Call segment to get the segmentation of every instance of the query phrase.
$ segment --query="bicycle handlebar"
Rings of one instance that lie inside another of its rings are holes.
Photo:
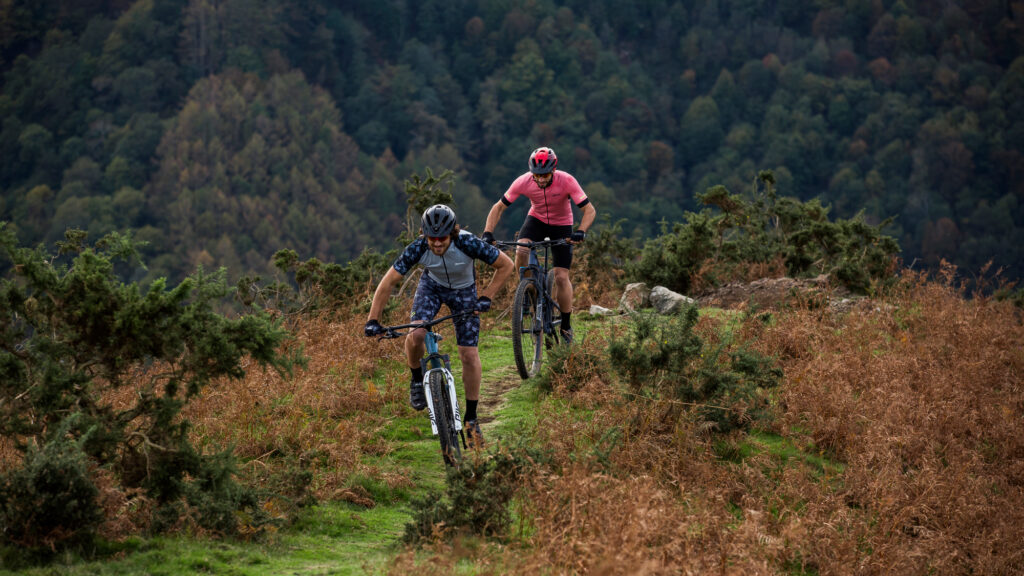
[[[455,313],[429,321],[421,323],[411,323],[384,327],[385,332],[379,336],[378,340],[397,338],[407,333],[398,330],[407,329],[413,329],[422,328],[429,329],[438,324],[447,320],[472,314],[476,312],[475,310],[465,310],[460,312]]]
[[[548,239],[537,241],[528,242],[512,241],[504,241],[496,240],[495,244],[499,246],[506,247],[516,246],[529,248],[532,247],[555,246],[571,244],[569,241],[563,238],[554,240]]]

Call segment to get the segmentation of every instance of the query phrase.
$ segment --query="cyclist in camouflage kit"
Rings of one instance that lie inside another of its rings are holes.
[[[364,330],[366,336],[375,336],[385,332],[379,320],[388,298],[409,271],[418,264],[425,268],[414,296],[412,322],[433,320],[443,303],[454,313],[470,310],[478,312],[454,320],[459,354],[463,369],[462,377],[467,405],[466,426],[468,441],[477,447],[483,443],[476,415],[482,371],[478,350],[480,319],[477,313],[489,310],[492,299],[511,274],[515,265],[508,256],[466,231],[461,231],[451,208],[440,204],[427,208],[422,217],[422,235],[405,249],[382,279],[375,292]],[[410,384],[410,405],[418,411],[426,407],[421,360],[425,352],[424,329],[411,331],[405,341],[407,360],[412,376]],[[496,269],[491,282],[477,294],[474,260],[481,260]]]

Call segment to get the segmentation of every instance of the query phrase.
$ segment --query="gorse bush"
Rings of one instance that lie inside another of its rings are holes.
[[[714,232],[709,217],[705,214],[686,213],[686,223],[675,223],[669,233],[666,222],[662,223],[661,234],[645,243],[640,253],[639,259],[628,266],[627,275],[631,280],[645,282],[651,285],[661,285],[683,293],[689,293],[693,279],[701,265],[712,255]]]
[[[870,292],[875,282],[892,280],[895,256],[901,251],[895,239],[882,234],[881,230],[889,221],[874,226],[866,223],[861,216],[848,220],[828,221],[828,209],[815,200],[805,202],[777,196],[774,189],[775,179],[770,171],[759,173],[748,199],[732,194],[723,186],[714,186],[697,197],[707,207],[698,213],[687,213],[685,222],[675,224],[670,233],[664,223],[661,235],[646,242],[637,261],[628,268],[629,276],[633,279],[663,286],[685,293],[692,290],[698,277],[708,286],[745,278],[751,268],[773,267],[774,261],[783,260],[787,274],[796,277],[808,277],[827,274],[852,291],[863,293]]]
[[[77,415],[72,415],[58,426],[58,430],[49,441],[40,446],[33,442],[26,446],[21,466],[0,475],[0,532],[6,542],[28,549],[53,549],[89,539],[104,518],[97,502],[98,490],[90,478],[88,459],[83,449],[88,433],[77,439],[68,438],[67,432],[73,425]]]
[[[716,432],[727,432],[738,429],[747,429],[756,423],[762,425],[766,424],[774,417],[765,391],[778,386],[783,373],[772,360],[743,347],[729,352],[723,346],[718,346],[702,355],[701,362],[692,378],[677,383],[675,390],[677,398],[696,404],[696,411],[700,421],[712,426]]]
[[[520,488],[520,480],[526,469],[539,461],[538,455],[523,449],[512,451],[503,450],[489,454],[468,453],[459,467],[448,469],[445,494],[430,493],[421,498],[412,499],[413,519],[406,527],[404,540],[409,543],[431,540],[439,536],[451,536],[461,531],[484,536],[501,536],[506,534],[511,522],[510,503]],[[446,532],[438,535],[438,529]]]
[[[283,276],[292,278],[294,282],[279,280],[264,284],[260,276],[247,276],[240,279],[236,286],[235,299],[248,308],[260,308],[274,310],[287,314],[306,314],[319,310],[345,310],[351,307],[354,296],[372,291],[374,283],[382,276],[396,256],[394,251],[383,255],[367,248],[355,259],[343,266],[335,263],[324,263],[314,257],[302,262],[295,250],[279,250],[274,254],[273,263]]]
[[[608,356],[613,367],[629,385],[635,397],[654,395],[680,402],[692,412],[706,428],[721,433],[739,429],[749,429],[756,422],[767,422],[772,416],[765,391],[776,386],[783,375],[771,360],[741,346],[731,350],[725,345],[709,346],[694,331],[698,318],[697,308],[691,306],[677,316],[663,317],[648,313],[633,314],[627,334],[612,338],[608,348]]]
[[[297,360],[277,352],[287,333],[262,313],[227,319],[213,310],[229,294],[223,270],[211,275],[200,270],[171,290],[159,279],[143,290],[136,284],[123,284],[116,275],[114,261],[131,264],[137,249],[129,237],[112,234],[87,247],[85,233],[71,231],[55,257],[41,249],[18,248],[12,228],[0,223],[0,251],[11,263],[0,289],[0,434],[26,455],[25,467],[48,461],[74,462],[66,451],[32,453],[32,446],[78,446],[89,464],[112,469],[122,488],[141,488],[155,504],[155,528],[176,526],[187,502],[193,517],[221,532],[232,532],[221,506],[226,503],[247,504],[242,497],[220,498],[233,490],[231,469],[223,456],[207,456],[196,450],[189,440],[190,424],[180,416],[183,407],[219,378],[243,378],[242,360],[248,357],[263,366],[286,372]],[[12,534],[45,534],[45,524],[5,530],[0,536],[6,543]],[[41,501],[64,498],[61,492],[44,488],[36,495]],[[90,521],[64,525],[70,531],[90,529]],[[8,479],[33,474],[30,467],[23,472],[8,472]],[[207,507],[198,494],[218,494]],[[47,522],[40,516],[16,516],[23,521]]]
[[[235,458],[229,449],[206,458],[193,480],[185,485],[185,500],[196,512],[191,520],[199,527],[211,533],[219,535],[242,535],[257,532],[274,521],[262,506],[260,491],[240,484],[235,480],[237,469]]]
[[[579,262],[576,268],[578,277],[585,278],[587,283],[598,290],[615,287],[623,281],[626,267],[636,258],[638,251],[633,240],[623,235],[623,219],[612,224],[608,215],[604,215],[600,226],[587,236],[584,250],[580,251]]]
[[[631,316],[627,334],[620,338],[612,337],[608,347],[609,360],[616,371],[624,377],[634,392],[646,388],[660,389],[689,373],[692,361],[700,355],[703,348],[702,340],[694,332],[698,317],[698,310],[692,306],[687,308],[679,316],[662,317],[650,312],[640,312]]]

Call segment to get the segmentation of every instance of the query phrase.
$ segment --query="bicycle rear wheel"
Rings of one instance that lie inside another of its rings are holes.
[[[527,379],[537,374],[540,370],[542,349],[542,319],[537,317],[537,305],[539,294],[535,281],[530,278],[523,278],[517,288],[513,304],[512,325],[513,349],[516,366],[522,379]]]
[[[433,371],[429,375],[428,387],[434,409],[435,424],[437,428],[442,455],[447,466],[457,466],[461,458],[461,448],[458,441],[458,432],[455,428],[455,420],[449,395],[448,385],[441,371]]]

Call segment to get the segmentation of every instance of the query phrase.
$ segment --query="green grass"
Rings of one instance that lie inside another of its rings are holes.
[[[292,526],[268,537],[261,542],[217,541],[190,538],[185,535],[134,540],[123,547],[123,558],[88,562],[66,558],[43,567],[24,569],[16,572],[0,569],[0,575],[16,574],[24,576],[145,574],[149,575],[212,574],[235,575],[330,574],[382,574],[387,563],[399,549],[394,543],[402,533],[409,514],[398,506],[381,506],[365,509],[344,503],[330,503],[305,510]]]
[[[775,434],[755,431],[745,435],[741,439],[725,438],[715,441],[713,448],[718,458],[724,461],[739,464],[757,455],[769,455],[772,468],[779,469],[795,466],[803,466],[814,476],[820,478],[835,478],[843,472],[845,466],[826,457],[812,446],[798,446],[792,439]]]

